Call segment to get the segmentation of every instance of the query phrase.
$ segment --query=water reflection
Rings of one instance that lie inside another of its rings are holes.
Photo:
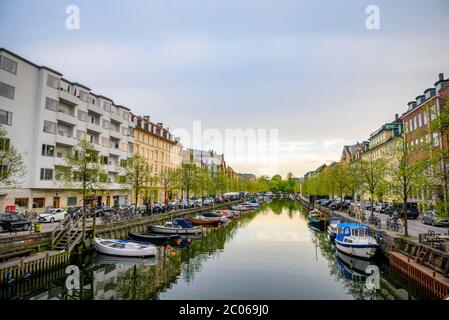
[[[309,228],[307,221],[307,214],[297,202],[286,200],[279,200],[264,205],[256,212],[244,214],[241,218],[219,228],[209,229],[202,238],[189,242],[185,240],[178,246],[172,248],[162,247],[158,249],[156,257],[149,259],[116,258],[97,254],[85,255],[75,262],[80,270],[80,289],[68,291],[65,285],[67,278],[63,270],[26,286],[11,288],[3,292],[3,299],[21,298],[26,299],[161,299],[385,299],[394,296],[408,299],[413,297],[398,282],[390,283],[392,273],[382,260],[369,262],[356,259],[337,252],[333,243],[329,241],[327,233]],[[371,290],[366,287],[366,266],[374,264],[381,268],[382,279],[379,290]]]

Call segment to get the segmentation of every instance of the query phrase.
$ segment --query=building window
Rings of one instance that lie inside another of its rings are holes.
[[[47,76],[47,86],[51,87],[55,89],[59,89],[59,80],[58,78],[53,76],[49,74]]]
[[[107,165],[108,163],[108,156],[101,155],[100,158],[100,163],[104,165]]]
[[[80,110],[78,110],[78,119],[81,121],[86,122],[87,120],[87,112]]]
[[[17,62],[14,61],[4,56],[0,56],[0,68],[11,73],[16,75],[17,73]]]
[[[81,130],[77,130],[76,137],[78,140],[82,140],[86,138],[87,133],[86,132]]]
[[[110,127],[110,121],[103,119],[103,128],[108,129],[109,131]]]
[[[433,136],[433,146],[436,147],[439,145],[439,136],[438,132],[434,132],[432,136]]]
[[[124,136],[128,136],[129,135],[129,131],[127,127],[123,127],[122,129],[122,133]]]
[[[122,149],[121,147],[122,151],[127,152],[128,150],[128,144],[126,143],[122,143]]]
[[[418,114],[418,127],[420,128],[422,125],[422,114],[420,114],[422,113]]]
[[[3,124],[8,125],[12,125],[12,119],[13,113],[0,109],[0,123]]]
[[[55,148],[54,146],[50,145],[43,144],[42,147],[42,155],[45,156],[49,156],[53,157],[54,156]]]
[[[123,113],[123,119],[128,120],[129,118],[129,112],[125,111]]]
[[[436,119],[437,115],[437,109],[435,105],[433,105],[430,109],[430,121],[432,121]]]
[[[77,197],[72,196],[68,196],[70,197],[67,197],[67,206],[76,206],[77,204]]]
[[[58,109],[59,101],[56,100],[48,97],[46,97],[46,99],[45,108],[52,111],[57,111]]]
[[[111,112],[111,104],[108,102],[104,102],[103,105],[103,109],[107,112]]]
[[[44,208],[45,206],[45,198],[33,198],[33,203],[32,207],[35,208]]]
[[[45,119],[44,124],[44,132],[55,134],[56,132],[56,123],[50,121],[46,121]]]
[[[40,180],[44,180],[48,181],[49,180],[53,180],[53,169],[41,168],[40,175]]]
[[[29,199],[27,198],[16,198],[15,201],[15,205],[18,207],[24,208],[28,208]]]
[[[425,111],[423,114],[423,124],[426,125],[427,125],[428,121],[427,114]]]
[[[14,89],[14,87],[2,82],[0,82],[0,96],[14,100],[15,87]]]
[[[88,92],[84,91],[85,90],[80,90],[79,95],[79,99],[85,102],[88,102],[88,96],[89,98]]]
[[[105,137],[102,137],[102,145],[105,147],[109,147],[110,143],[109,139]]]

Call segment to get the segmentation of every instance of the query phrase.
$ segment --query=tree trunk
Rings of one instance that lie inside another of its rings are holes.
[[[85,240],[86,220],[86,180],[84,177],[83,182],[83,219],[82,232],[82,236],[84,242]]]
[[[404,230],[404,234],[407,238],[408,234],[408,227],[407,210],[407,196],[408,195],[404,194],[403,207],[403,214]]]

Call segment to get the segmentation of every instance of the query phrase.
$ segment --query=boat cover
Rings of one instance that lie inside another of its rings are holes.
[[[176,224],[182,227],[183,228],[192,228],[193,226],[191,222],[184,218],[177,218],[173,219],[173,224]]]

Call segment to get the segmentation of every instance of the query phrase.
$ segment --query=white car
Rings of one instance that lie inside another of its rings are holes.
[[[47,209],[46,211],[39,215],[38,220],[38,222],[47,222],[51,223],[59,221],[64,220],[65,217],[67,213],[67,210],[62,208],[55,208],[51,209]]]

